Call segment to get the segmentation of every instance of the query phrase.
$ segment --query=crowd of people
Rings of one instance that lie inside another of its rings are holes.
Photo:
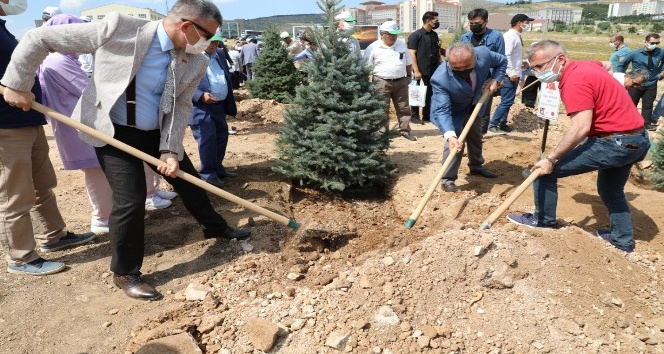
[[[250,231],[232,228],[212,206],[205,191],[175,177],[178,170],[197,175],[214,186],[223,187],[223,179],[237,176],[222,165],[230,136],[226,116],[238,114],[233,91],[257,76],[253,68],[261,49],[254,38],[228,49],[219,29],[222,21],[219,9],[209,0],[178,0],[163,20],[149,21],[112,12],[101,21],[91,22],[51,9],[44,10],[45,26],[26,32],[19,44],[0,18],[0,81],[5,87],[4,100],[0,100],[0,202],[0,243],[6,252],[9,272],[33,275],[53,274],[64,269],[65,263],[43,259],[35,250],[38,241],[41,252],[50,252],[91,242],[97,233],[109,232],[113,280],[131,299],[156,300],[162,295],[140,277],[144,253],[144,210],[168,206],[177,194],[202,229],[204,238],[246,239]],[[379,38],[362,52],[352,35],[345,38],[351,53],[372,66],[371,78],[377,93],[396,108],[400,136],[416,142],[410,124],[434,123],[444,138],[442,157],[455,156],[440,185],[446,193],[459,191],[455,183],[466,143],[470,173],[493,179],[499,176],[484,166],[482,134],[505,134],[512,131],[507,119],[519,85],[530,78],[546,83],[557,81],[572,125],[555,148],[533,166],[542,175],[534,184],[535,212],[510,214],[509,221],[530,227],[555,228],[558,179],[597,170],[598,191],[609,212],[610,227],[598,230],[598,235],[626,253],[634,250],[633,231],[624,189],[632,165],[644,158],[650,144],[646,130],[660,114],[652,112],[657,80],[663,77],[664,52],[658,48],[659,35],[649,33],[642,49],[630,51],[619,34],[609,38],[617,51],[610,59],[613,71],[625,72],[630,63],[633,70],[614,79],[601,62],[571,60],[560,43],[545,39],[531,46],[524,61],[521,33],[531,18],[521,13],[514,16],[505,35],[488,27],[488,11],[476,8],[468,13],[469,32],[443,50],[435,30],[440,25],[436,11],[422,14],[422,27],[403,40],[397,23],[389,20],[378,26]],[[84,124],[161,160],[160,166],[148,166],[139,159],[88,134],[78,132],[55,119],[50,122],[64,168],[83,171],[92,211],[91,232],[80,234],[69,232],[58,209],[53,189],[57,182],[43,128],[47,118],[29,108],[36,100]],[[305,34],[295,41],[288,32],[280,33],[281,42],[296,66],[316,55],[316,40]],[[186,126],[190,126],[200,154],[200,167],[197,172],[182,145]],[[425,107],[409,107],[408,86],[422,82],[427,86]],[[26,9],[19,1],[0,0],[0,16],[10,16]],[[340,31],[352,31],[356,19],[344,11],[335,18]],[[464,142],[458,138],[477,104],[483,105]],[[491,99],[479,103],[484,92],[501,93],[501,100],[491,117]],[[171,184],[175,192],[158,189],[161,177]],[[389,131],[388,112],[380,131]],[[642,99],[642,114],[635,106]],[[531,94],[526,105],[535,105]]]

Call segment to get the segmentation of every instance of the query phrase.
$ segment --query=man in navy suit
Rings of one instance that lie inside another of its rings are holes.
[[[193,109],[189,124],[193,134],[198,144],[201,164],[199,173],[202,179],[218,187],[222,187],[221,178],[237,176],[236,174],[226,171],[223,164],[229,137],[228,126],[226,120],[226,114],[234,116],[238,113],[233,93],[231,79],[227,62],[216,46],[223,40],[218,30],[205,52],[211,58],[206,74],[202,78],[193,97]]]
[[[498,89],[498,82],[504,77],[507,63],[506,56],[491,51],[484,46],[474,47],[468,42],[456,42],[449,47],[447,61],[439,67],[431,78],[431,84],[433,91],[431,111],[431,120],[442,132],[446,141],[444,146],[443,161],[447,159],[450,149],[457,155],[442,178],[442,189],[448,192],[455,192],[459,189],[455,184],[460,164],[464,146],[457,138],[475,106],[481,97],[485,86],[493,93]],[[469,161],[470,173],[488,177],[495,177],[494,173],[485,168],[483,156],[473,156],[469,153]],[[477,129],[471,129],[468,133],[466,140],[469,146],[474,146],[476,151],[482,151],[482,135]],[[491,77],[489,81],[485,81],[487,77]]]

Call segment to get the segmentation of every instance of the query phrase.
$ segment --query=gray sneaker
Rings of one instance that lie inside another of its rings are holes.
[[[37,259],[22,265],[8,265],[7,270],[10,273],[16,274],[35,275],[47,275],[57,273],[65,269],[65,264],[61,262],[48,261],[42,258]]]
[[[75,234],[71,232],[68,232],[56,242],[51,244],[45,245],[41,245],[40,248],[41,251],[46,253],[56,251],[63,249],[90,242],[95,238],[95,233],[91,232],[80,234]]]

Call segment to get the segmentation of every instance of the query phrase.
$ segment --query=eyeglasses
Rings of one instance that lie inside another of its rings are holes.
[[[205,35],[205,37],[204,35],[205,40],[210,40],[215,34],[210,32],[203,27],[190,20],[189,20],[182,18],[181,17],[181,21],[185,22],[189,22],[194,25],[194,27],[198,30],[202,31]]]
[[[530,65],[531,71],[534,73],[538,73],[542,71],[550,62],[557,58],[560,54],[556,54],[555,56],[543,63],[537,65],[533,65],[529,63]]]

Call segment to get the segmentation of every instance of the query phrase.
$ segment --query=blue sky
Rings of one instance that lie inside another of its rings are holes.
[[[19,15],[3,17],[7,22],[7,27],[15,36],[20,37],[26,31],[34,27],[34,20],[39,19],[44,8],[48,6],[59,6],[63,12],[80,15],[79,11],[111,3],[118,3],[135,6],[152,8],[161,13],[166,13],[166,3],[172,6],[176,0],[141,0],[127,1],[89,0],[28,0],[28,8],[23,14]],[[243,18],[247,19],[277,15],[312,13],[320,12],[315,0],[213,0],[220,9],[224,18],[228,19]],[[365,0],[344,0],[341,5],[352,7],[356,6]],[[392,4],[398,1],[382,0],[387,4]]]

